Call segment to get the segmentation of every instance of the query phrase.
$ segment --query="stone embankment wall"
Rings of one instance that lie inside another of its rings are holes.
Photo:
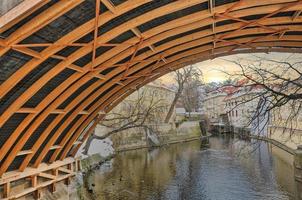
[[[291,130],[287,129],[282,128],[284,127],[277,128],[275,127],[270,129],[268,137],[281,143],[292,149],[297,149],[298,145],[302,145],[302,130],[296,129]]]
[[[162,145],[179,142],[183,141],[187,141],[200,138],[201,132],[198,121],[188,121],[184,122],[177,127],[173,124],[164,124],[156,125],[156,127],[152,127],[156,132],[157,137],[160,142],[159,146]],[[128,134],[128,136],[120,138],[112,138],[113,144],[116,151],[123,151],[128,150],[149,147],[148,142],[146,138],[145,130],[142,128],[137,128],[133,129],[128,129],[126,133],[119,133],[122,135]]]

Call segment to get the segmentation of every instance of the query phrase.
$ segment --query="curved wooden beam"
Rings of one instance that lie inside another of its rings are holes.
[[[6,94],[9,90],[11,88],[28,73],[36,66],[48,57],[45,57],[37,63],[35,60],[29,62],[28,66],[24,66],[17,72],[0,86],[0,98]],[[83,75],[78,73],[71,76],[58,87],[51,92],[36,108],[38,111],[42,111],[46,107],[58,96],[74,82]],[[107,12],[99,16],[99,21],[100,19],[99,26],[100,26],[113,19],[113,18],[139,6],[152,0],[132,0],[132,2],[126,2],[117,7],[118,8],[118,12],[114,14]],[[11,136],[1,148],[0,153],[0,161],[10,148],[17,138],[19,133],[21,133],[39,113],[34,113],[27,116],[23,123],[13,132]],[[88,30],[93,30],[93,24],[94,20],[90,20],[90,21],[81,26],[65,36],[60,39],[57,43],[63,42],[71,42],[76,40],[85,35]],[[54,53],[64,48],[64,46],[51,46],[44,51],[51,52],[53,51],[48,49],[54,49],[53,52]],[[0,124],[0,128],[8,119],[3,116],[3,120]],[[54,77],[48,73],[45,75],[52,77]],[[73,62],[69,62],[66,66],[70,65]],[[85,68],[84,72],[89,70]],[[20,105],[16,105],[15,107],[20,107]],[[30,68],[29,65],[33,65]],[[0,119],[1,122],[1,116]]]
[[[17,149],[20,148],[22,149],[21,146],[18,146],[18,148],[15,148],[16,150],[11,151],[16,154],[19,150]],[[27,136],[25,137],[29,137],[31,135],[27,134],[23,134]],[[5,164],[7,165],[3,165],[7,167],[10,165]],[[25,140],[21,140],[21,141],[25,141],[28,139],[23,139]],[[57,122],[58,122],[58,121],[57,120]],[[32,129],[31,128],[31,130],[32,130]],[[64,130],[64,129],[63,128],[63,130]],[[23,145],[24,145],[24,144],[23,143]],[[12,158],[13,158],[13,157],[12,156]],[[5,163],[6,163],[6,162],[5,161]]]
[[[292,38],[294,39],[293,36]],[[285,39],[284,38],[284,40],[285,40]],[[288,42],[288,44],[289,44],[289,43]],[[91,52],[91,49],[90,50]],[[169,53],[170,53],[170,52],[169,51]],[[46,80],[46,82],[47,82],[47,81]]]
[[[118,32],[117,29],[123,28],[123,32],[127,28],[132,28],[146,21],[148,16],[148,20],[153,19],[164,14],[178,10],[200,3],[200,1],[190,1],[186,5],[186,1],[181,1],[183,2],[177,2],[164,6],[153,11],[147,13],[118,27],[106,33],[105,35],[108,34],[108,37],[103,36],[101,39],[107,40],[112,39],[112,34]],[[27,92],[22,94],[19,99],[16,100],[4,113],[0,119],[0,128],[6,120],[12,115],[13,112],[20,108],[18,106],[22,105],[24,101],[28,100],[32,95],[40,89],[39,85],[44,85],[50,78],[57,74],[61,71],[67,66],[72,63],[63,61],[58,65],[48,72],[53,75],[53,76],[49,76],[49,74],[45,74],[40,80],[35,83],[38,85],[34,85],[27,90]],[[76,55],[77,58],[80,57],[80,53],[85,55],[92,49],[86,46],[87,47],[83,47],[72,55]],[[300,5],[296,5],[290,9],[298,9]],[[75,61],[69,55],[68,60]],[[10,82],[9,86],[16,83],[16,82]],[[0,88],[7,83],[8,79],[4,84],[0,86]],[[27,66],[26,69],[30,69],[30,66]],[[276,5],[276,7],[280,7],[280,5]],[[20,77],[24,74],[19,74]],[[139,23],[134,25],[133,25],[135,21],[135,23]],[[225,8],[226,6],[220,6]],[[273,6],[270,6],[270,10]],[[100,42],[102,41],[97,41]]]
[[[209,18],[202,20],[181,26],[177,26],[182,21],[177,22],[179,19],[170,22],[178,27],[167,31],[160,32],[162,33],[155,32],[152,28],[150,31],[156,35],[151,35],[150,39],[145,39],[141,46],[141,48],[147,47],[160,41],[166,38],[192,30],[200,27],[209,25],[213,23],[213,18]],[[126,49],[129,48],[124,46],[120,46],[106,52],[99,58],[98,62],[101,63],[105,60],[111,60],[111,62],[107,61],[99,66],[99,68],[106,67],[116,63],[118,61],[132,54],[133,48]],[[287,25],[282,25],[280,24],[288,24],[292,23],[292,19],[288,17],[279,17],[277,18],[271,18],[265,19],[262,23],[263,25],[281,25],[282,28],[287,28]],[[243,23],[232,23],[232,24],[220,26],[215,28],[215,34],[235,30],[240,27]],[[213,34],[212,30],[208,29],[208,30],[199,31],[198,33],[192,34],[188,36],[184,36],[179,39],[191,37],[191,39],[197,37],[196,39],[202,37],[208,36]],[[247,16],[245,10],[243,11],[239,11],[241,12],[235,16],[237,17],[243,17]],[[144,32],[141,36],[145,38],[151,34],[146,31],[146,35]],[[162,28],[169,27],[170,23],[164,24]],[[120,52],[124,52],[124,56],[122,58]],[[125,42],[131,43],[131,39]],[[263,28],[258,28],[259,31]],[[191,19],[194,19],[192,15]],[[273,26],[277,28],[279,26]],[[298,22],[302,22],[301,18],[300,21]],[[158,29],[157,27],[154,29]],[[115,58],[112,56],[116,56]],[[268,32],[268,30],[265,31]]]
[[[152,51],[153,50],[148,51],[143,54],[136,57],[138,60],[142,60],[147,57],[156,54],[160,53],[165,50],[170,48],[179,46],[180,45],[193,40],[197,41],[198,39],[203,42],[201,44],[207,43],[211,43],[214,38],[210,30],[202,30],[204,31],[197,32],[177,39],[171,42],[166,43],[163,45],[156,47],[156,52]],[[106,67],[114,65],[125,58],[131,55],[132,49],[127,50],[123,51],[114,57],[99,65],[98,69],[102,70],[108,68]],[[259,28],[248,28],[250,29],[245,29],[227,38],[238,37],[248,35],[254,35],[259,34],[270,33],[270,31]],[[217,30],[216,37],[222,36],[225,32],[229,31],[236,30],[236,28],[240,26],[240,22],[236,24],[226,25],[221,27],[217,27],[216,30]],[[290,31],[300,31],[302,30],[301,26],[297,25],[279,25],[270,27],[277,27],[281,29],[287,29]],[[152,42],[146,41],[141,47],[146,47],[161,40],[157,37],[158,40],[153,40]],[[275,38],[276,41],[282,39]]]
[[[52,161],[54,161],[56,159],[55,155],[56,157],[59,153],[59,152],[63,150],[64,149],[59,149],[61,150],[56,150],[58,153],[55,154],[57,155],[53,154],[53,156],[51,160]],[[66,137],[70,136],[70,138],[73,134],[72,133],[68,133],[67,135],[66,133]],[[185,54],[184,54],[180,56],[177,56],[181,58],[185,56]],[[66,144],[63,144],[61,145],[65,147]],[[144,69],[144,71],[148,71],[148,69]],[[163,66],[166,64],[162,64]],[[210,46],[209,49],[211,48]],[[76,129],[75,127],[74,130]],[[292,45],[294,45],[293,43]],[[187,53],[186,51],[185,53]],[[74,126],[76,126],[75,124]],[[301,44],[302,46],[302,43]],[[189,54],[190,56],[190,53]]]
[[[33,117],[29,116],[30,117],[32,118]],[[39,108],[38,110],[40,110]]]
[[[47,144],[48,146],[44,148],[36,160],[34,164],[35,167],[37,167],[41,162],[44,157],[48,152],[49,151],[49,147],[52,146],[57,139],[60,135],[61,131],[59,131],[53,135],[55,136],[51,138],[53,139]],[[114,85],[114,83],[108,84],[108,87],[104,88],[101,88],[90,97],[89,96],[90,99],[85,100],[85,101],[82,106],[82,108],[86,106],[87,106],[87,104],[91,103],[91,99],[94,99],[98,97],[101,91],[104,91]],[[96,103],[99,104],[106,102],[106,99],[110,97],[116,90],[116,89],[109,91],[103,98],[102,98]],[[69,134],[67,135],[66,133],[66,135],[62,140],[60,144],[60,146],[65,146],[62,144],[66,144],[68,141],[71,135]],[[88,111],[89,114],[92,111],[90,110],[95,110],[96,105],[93,105]],[[85,120],[85,117],[81,117],[78,121],[78,123],[82,123],[83,120]],[[77,127],[75,126],[74,125],[71,129],[72,132],[76,130]],[[128,80],[127,79],[126,84],[133,82],[133,80]],[[75,116],[70,116],[69,120],[74,120]],[[60,151],[55,151],[53,155],[58,155]],[[118,85],[117,84],[116,88],[121,88],[124,86]],[[63,131],[65,128],[64,126]]]
[[[76,41],[94,29],[94,23],[95,19],[92,19],[69,33],[61,38],[56,42],[41,52],[40,51],[41,59],[33,59],[27,63],[21,68],[16,71],[12,76],[8,78],[5,82],[0,85],[0,99],[12,88],[28,74],[40,64],[48,58],[63,49],[67,45],[59,45],[62,44],[67,44],[72,43]],[[131,0],[124,3],[118,6],[118,13],[113,14],[109,11],[104,13],[99,16],[99,26],[103,25],[114,18],[127,12],[133,9],[151,1],[152,0]],[[92,49],[92,43],[89,43],[90,46],[86,46],[87,50]],[[72,64],[76,59],[68,63],[65,61],[66,66]],[[104,44],[108,41],[103,41]],[[79,51],[83,50],[82,47]],[[2,125],[0,122],[0,128]],[[22,29],[19,30],[22,31]],[[69,0],[64,0],[67,1]]]
[[[11,45],[18,44],[16,43],[20,42],[25,39],[36,31],[40,29],[56,19],[62,15],[75,7],[84,1],[85,0],[62,0],[64,1],[60,1],[54,5],[50,8],[49,8],[42,13],[35,17],[27,23],[22,26],[8,37],[7,39],[4,39],[5,47],[0,47],[0,56],[1,56],[8,51],[11,47]]]
[[[70,62],[63,61],[60,65],[61,69],[54,69],[50,71],[50,73],[45,74],[40,80],[35,83],[35,87],[33,86],[30,88],[34,91],[36,91],[40,88],[41,88],[44,82],[46,83],[48,79],[49,79],[59,72],[59,70],[61,70],[66,67],[66,65],[70,64],[78,58],[74,55],[74,60],[68,59],[66,59]],[[7,111],[11,110],[11,109],[15,110],[23,104],[21,101],[23,101],[29,98],[30,97],[28,89],[27,92],[20,96],[19,100],[18,100],[13,103]],[[172,9],[170,7],[170,12],[172,12],[176,9],[182,9],[196,4],[200,1],[195,0],[195,1],[189,3],[189,4],[185,5],[186,1],[175,3],[172,5],[177,6]],[[6,120],[14,113],[12,112],[6,112],[1,116],[0,117],[0,127],[4,124],[5,120]],[[148,19],[143,19],[145,18],[141,16],[136,19],[132,20],[132,21],[136,22],[136,20],[140,20],[140,24],[146,21]],[[164,14],[164,11],[167,6],[165,6],[163,10],[162,8],[159,16]],[[87,27],[80,26],[81,30],[83,30],[87,31]],[[26,71],[29,72],[29,67],[24,66]],[[65,38],[65,36],[59,40],[63,40],[67,39],[67,35]],[[152,12],[148,14],[150,15],[150,16],[155,14],[155,12]],[[126,5],[125,8],[129,9],[130,5]],[[6,81],[5,83],[0,86],[0,88],[5,86]],[[88,50],[90,49],[86,47],[82,47]],[[103,21],[105,20],[104,17],[106,17],[107,16],[103,16]],[[34,117],[32,116],[28,116],[32,119]],[[154,18],[157,16],[153,16],[150,18]],[[123,30],[124,27],[120,28],[119,29]],[[147,1],[140,1],[145,3]],[[77,30],[72,32],[77,32],[78,28]],[[62,88],[63,91],[66,88]],[[22,76],[24,72],[25,71],[22,72]],[[5,90],[0,90],[0,91],[4,91]],[[128,23],[132,23],[131,21]],[[100,25],[102,24],[104,23],[100,23]],[[148,20],[150,19],[149,17]],[[69,33],[68,36],[70,35]],[[51,50],[46,50],[49,51]]]
[[[2,149],[3,151],[0,151],[0,158],[2,159],[6,152],[5,150],[9,150],[9,145],[13,145],[13,140],[12,140],[18,132],[22,132],[22,129],[20,131],[20,127],[24,129],[29,122],[39,113],[35,113],[28,116],[24,121],[16,130],[5,144]],[[187,39],[198,38],[204,36],[209,32],[207,31],[200,31],[202,32],[195,33],[191,35],[189,35],[175,41],[169,45],[162,48],[157,49],[162,50],[166,48],[171,47],[174,45],[180,44],[190,40]],[[58,88],[52,92],[46,99],[48,102],[55,98],[58,94],[57,92],[56,92]],[[77,73],[67,80],[68,82],[72,82],[72,80],[81,77],[81,76],[82,75]],[[42,103],[38,105],[36,109],[39,110],[43,110],[43,109],[47,104],[47,103],[43,101]],[[227,25],[220,28],[221,31],[226,30],[230,30],[231,26]],[[248,30],[251,34],[254,30],[255,33],[260,31],[258,30],[260,29],[253,29],[253,31]],[[129,55],[130,54],[124,54],[126,52],[123,52],[124,55],[123,57],[119,57],[119,59],[121,59]],[[292,30],[299,29],[300,27],[293,26]],[[240,23],[236,23],[238,24],[234,24],[234,28],[238,28],[236,27],[240,25]],[[63,86],[65,82],[64,82],[60,88],[64,89],[67,86]],[[35,122],[38,124],[42,122],[44,120],[42,120]],[[48,113],[50,114],[52,110],[48,108]],[[287,22],[281,19],[278,21],[282,21]],[[152,42],[156,42],[160,40],[156,40]],[[148,40],[146,45],[149,45]],[[165,33],[166,37],[167,37],[166,31]],[[76,83],[77,86],[80,83]],[[120,60],[116,60],[116,62],[118,61]],[[112,64],[114,63],[110,63],[108,64]],[[86,69],[85,66],[84,69]],[[53,106],[52,109],[54,109]]]
[[[70,117],[70,120],[66,120],[66,124],[68,124],[70,122],[75,118],[75,114],[73,117]],[[61,126],[60,132],[61,132],[65,129],[67,125],[62,128]],[[49,143],[49,146],[52,146],[52,143]],[[48,151],[49,150],[45,151],[48,152]],[[44,154],[39,154],[42,155]],[[23,167],[25,167],[24,165]],[[82,96],[82,95],[81,94],[81,96]],[[72,104],[73,104],[73,103],[72,102]],[[59,119],[59,121],[60,121],[60,120]],[[52,126],[51,125],[51,127],[52,127]],[[63,145],[62,144],[62,146],[63,146]],[[28,160],[28,162],[29,162],[29,161]],[[67,123],[67,122],[68,122],[68,123]]]

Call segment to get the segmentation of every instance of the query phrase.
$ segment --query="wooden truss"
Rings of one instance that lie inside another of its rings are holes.
[[[302,3],[301,1],[295,2],[284,6],[271,13],[268,14],[258,19],[249,21],[232,16],[229,14],[232,10],[239,6],[243,3],[243,0],[239,0],[239,1],[235,3],[228,9],[223,13],[222,14],[218,13],[214,13],[215,19],[222,18],[226,20],[232,20],[240,22],[244,23],[243,24],[242,26],[235,30],[222,35],[217,38],[215,36],[214,41],[215,44],[213,49],[214,49],[217,42],[224,42],[233,44],[237,44],[237,46],[236,46],[229,51],[233,51],[238,48],[241,47],[256,48],[252,46],[252,43],[262,39],[262,38],[271,36],[279,34],[279,40],[283,37],[286,32],[290,30],[289,28],[273,28],[266,25],[261,24],[262,21],[281,12],[282,12],[286,11],[292,7],[293,7]],[[250,26],[257,26],[261,28],[270,32],[268,35],[255,38],[245,43],[237,43],[233,41],[229,41],[225,40],[226,37],[230,37],[233,35]],[[296,11],[293,17],[293,20],[297,18],[301,13],[300,11]]]
[[[0,98],[4,97],[8,92],[28,74],[48,58],[57,59],[61,61],[17,98],[0,116],[0,126],[1,128],[14,113],[25,113],[29,115],[20,123],[0,149],[0,160],[4,159],[0,168],[0,175],[6,176],[7,169],[17,156],[26,156],[18,170],[25,171],[28,167],[30,162],[52,130],[56,128],[66,115],[71,114],[51,137],[49,141],[42,149],[32,167],[39,168],[45,156],[51,150],[55,151],[48,163],[53,163],[57,160],[63,160],[70,154],[75,155],[77,150],[91,132],[92,128],[87,132],[82,132],[98,115],[100,110],[104,111],[99,120],[119,102],[137,88],[150,81],[189,62],[187,59],[197,60],[197,55],[202,56],[201,60],[242,52],[286,51],[292,53],[294,46],[296,52],[302,45],[302,35],[285,35],[289,31],[302,31],[300,14],[302,9],[301,1],[292,0],[256,1],[243,0],[221,6],[215,6],[212,0],[209,0],[209,10],[200,11],[171,21],[142,33],[137,27],[153,19],[205,2],[207,0],[191,0],[175,1],[167,5],[136,17],[99,36],[98,28],[116,17],[151,1],[152,0],[131,0],[116,6],[109,0],[96,0],[96,5],[104,4],[108,8],[108,12],[100,13],[98,5],[96,8],[96,17],[72,31],[54,43],[34,44],[20,44],[20,42],[42,27],[82,2],[81,0],[71,0],[69,1],[60,1],[51,8],[47,9],[43,15],[39,15],[19,29],[9,37],[0,40],[0,56],[11,49],[33,57],[33,58],[0,85]],[[76,72],[62,83],[49,94],[34,108],[23,107],[23,105],[54,77],[66,68]],[[34,133],[37,128],[50,114],[57,114],[54,120],[41,134],[31,149],[23,150],[25,143]],[[95,83],[88,87],[79,95],[72,100],[63,110],[58,107],[80,87],[93,78],[99,79]],[[167,38],[209,25],[211,26],[211,30],[204,30],[181,37],[157,46],[155,44]],[[131,30],[136,36],[120,44],[114,44],[109,42],[127,30]],[[59,56],[57,53],[67,46],[76,46],[80,47],[77,51],[67,57]],[[74,61],[92,52],[91,62],[82,67],[75,65]],[[89,43],[74,43],[89,32],[94,32],[94,39]],[[78,115],[80,119],[67,131],[59,145],[55,145],[56,141]],[[100,56],[96,54],[97,48],[102,46],[111,46],[112,48]],[[279,12],[294,11],[292,18],[284,17],[273,17]],[[253,21],[243,20],[245,16],[264,15],[264,17]],[[89,105],[107,90],[114,86],[114,88],[92,105]],[[217,26],[217,22],[232,20],[232,24]],[[34,51],[29,47],[46,47],[42,52]],[[141,55],[136,52],[146,47],[150,49]],[[107,74],[102,76],[101,72],[109,68],[114,68]],[[120,61],[130,56],[129,62],[120,63]],[[26,131],[18,141],[17,139],[22,131]],[[34,20],[43,22],[39,24],[32,23]],[[82,133],[84,137],[79,139]]]
[[[42,166],[38,168],[28,168],[22,172],[12,172],[8,173],[0,179],[0,187],[2,187],[2,194],[0,194],[1,199],[7,200],[12,199],[16,199],[27,195],[32,194],[35,199],[40,199],[41,195],[41,189],[48,187],[51,192],[56,192],[56,184],[63,181],[66,185],[70,184],[70,179],[81,169],[81,165],[80,160],[76,160],[72,158],[68,158],[63,161],[59,161],[47,166],[47,165]],[[18,188],[15,189],[13,185],[17,181],[20,183],[21,180],[25,189],[21,190]],[[29,187],[26,187],[29,181]]]

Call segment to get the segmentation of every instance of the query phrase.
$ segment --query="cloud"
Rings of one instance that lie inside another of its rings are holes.
[[[271,53],[267,54],[263,53],[258,53],[256,54],[242,54],[227,56],[219,58],[216,58],[212,60],[209,60],[194,64],[194,66],[198,67],[202,70],[204,78],[205,83],[214,82],[221,82],[227,79],[229,79],[228,78],[227,74],[223,73],[223,71],[230,73],[232,73],[240,70],[237,65],[228,61],[229,60],[238,60],[238,59],[242,60],[251,61],[254,59],[260,59],[255,56],[261,57],[265,57],[269,59],[279,60],[282,61],[290,59],[292,61],[296,60],[300,61],[302,56],[301,54],[283,53]],[[169,84],[174,82],[172,73],[170,73],[160,78],[163,82]]]

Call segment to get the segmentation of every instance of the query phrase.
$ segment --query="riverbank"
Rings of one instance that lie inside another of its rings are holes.
[[[157,124],[153,128],[155,134],[151,135],[156,139],[158,143],[154,143],[147,135],[146,130],[140,127],[130,129],[112,137],[111,138],[113,143],[113,147],[116,152],[120,152],[130,150],[143,148],[147,148],[151,146],[159,146],[173,143],[178,142],[186,141],[199,138],[201,134],[201,130],[199,125],[199,121],[186,121],[176,126],[174,123],[169,123]]]
[[[200,125],[198,121],[186,121],[177,126],[177,127],[173,124],[161,124],[156,127],[157,132],[156,136],[159,142],[158,144],[151,143],[145,136],[143,132],[145,130],[138,128],[126,130],[129,132],[127,137],[122,133],[118,134],[124,136],[120,138],[116,137],[110,138],[103,140],[95,140],[90,143],[89,149],[87,155],[77,154],[83,157],[82,162],[82,168],[84,171],[88,170],[103,161],[108,157],[114,156],[114,154],[119,153],[126,151],[134,150],[143,148],[158,147],[171,144],[182,142],[186,142],[195,140],[200,139],[201,133]],[[100,130],[96,130],[96,134],[101,134]],[[81,148],[78,152],[82,152]],[[137,135],[141,135],[138,138]],[[102,152],[105,151],[106,153]]]
[[[180,143],[184,142],[188,142],[200,139],[200,136],[193,136],[191,137],[179,139],[181,138],[178,139],[175,139],[167,141],[163,141],[165,142],[158,144],[160,145],[154,145],[151,147],[161,147],[166,145]],[[143,145],[139,145],[130,147],[121,148],[117,150],[117,153],[121,153],[122,152],[134,150],[146,148],[150,148],[150,146],[146,144],[141,144]]]
[[[160,137],[160,141],[161,141],[159,145],[154,145],[151,147],[146,144],[140,146],[138,145],[134,147],[121,148],[117,150],[113,153],[107,156],[102,156],[99,154],[94,154],[82,159],[81,164],[82,168],[83,176],[77,178],[77,182],[81,184],[82,182],[83,186],[77,189],[78,199],[91,199],[95,198],[93,192],[94,184],[89,178],[94,171],[98,169],[106,162],[125,152],[135,151],[135,150],[151,148],[154,149],[160,149],[161,147],[168,146],[173,144],[191,142],[200,139],[200,132],[199,125],[197,130],[196,123],[193,128],[188,131],[188,129],[185,133],[171,134],[167,134],[163,137],[164,136]]]
[[[301,190],[297,190],[297,195],[299,200],[301,200],[302,198],[302,150],[302,146],[294,143],[292,139],[289,143],[289,140],[286,140],[286,142],[282,142],[280,141],[280,137],[276,137],[276,133],[274,137],[269,137],[256,135],[248,134],[247,137],[251,139],[255,139],[257,140],[264,141],[285,152],[286,152],[294,157],[291,160],[291,165],[295,168],[293,168],[295,180],[297,181],[296,186]],[[270,136],[272,135],[271,133]],[[283,159],[286,160],[288,159]]]
[[[291,174],[292,167],[284,164],[278,157],[272,158],[281,164],[276,167],[271,161],[272,156],[266,143],[261,143],[261,148],[256,152],[247,157],[243,155],[238,158],[238,152],[242,152],[241,147],[250,142],[243,140],[233,142],[233,137],[212,137],[210,140],[210,145],[208,149],[201,148],[201,142],[197,140],[189,142],[170,145],[164,148],[156,148],[152,150],[142,149],[120,153],[116,154],[112,162],[107,162],[101,166],[99,170],[95,170],[90,174],[89,179],[91,186],[91,193],[95,199],[101,200],[130,199],[189,199],[196,200],[201,198],[206,199],[289,199],[295,196],[294,179],[283,179]],[[279,180],[284,181],[279,184]]]
[[[281,142],[274,139],[262,136],[254,135],[250,135],[249,137],[253,139],[261,140],[264,141],[268,142],[285,151],[293,155],[295,154],[295,150],[297,149],[294,149]]]

